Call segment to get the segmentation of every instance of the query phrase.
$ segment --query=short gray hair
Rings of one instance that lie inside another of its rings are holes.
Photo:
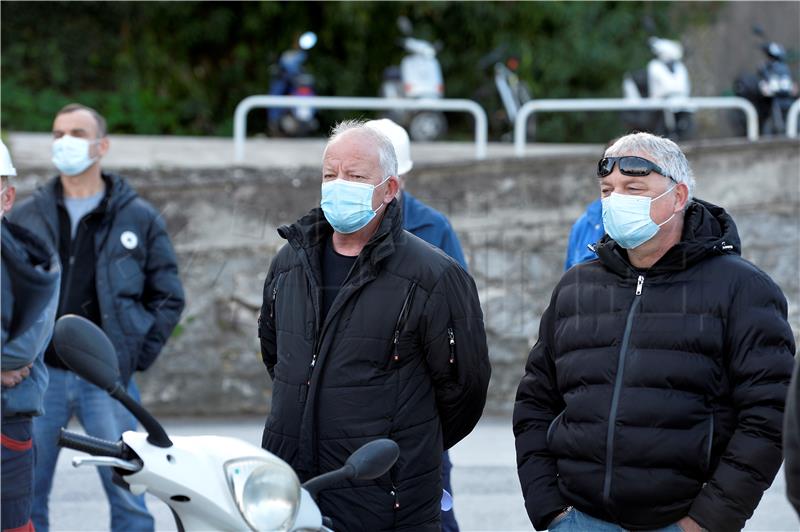
[[[357,131],[361,134],[368,137],[373,140],[378,150],[379,162],[383,174],[382,178],[384,179],[390,176],[397,176],[397,169],[398,165],[397,158],[392,142],[386,135],[379,131],[366,125],[368,121],[359,119],[343,120],[336,124],[332,130],[325,149],[331,144],[345,133],[351,131]]]
[[[636,153],[644,153],[677,183],[684,183],[688,188],[689,193],[688,200],[693,198],[695,183],[694,175],[687,159],[677,144],[671,140],[643,132],[639,132],[623,136],[616,140],[605,152],[605,157],[632,155]]]

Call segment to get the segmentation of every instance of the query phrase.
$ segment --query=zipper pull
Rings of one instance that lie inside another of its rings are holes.
[[[277,285],[277,281],[276,284],[273,288],[272,293],[272,303],[270,307],[270,319],[274,318],[274,311],[278,288]]]
[[[311,362],[309,366],[307,381],[307,385],[309,385],[310,387],[311,382],[311,378],[316,361],[317,357],[316,353],[314,355]]]
[[[393,485],[392,484],[392,489],[390,492],[391,495],[394,496],[394,509],[397,510],[400,508],[399,497],[399,493],[398,495],[397,488]]]
[[[452,328],[448,328],[447,331],[448,331],[450,351],[450,355],[449,364],[453,364],[455,360],[455,341],[454,332]]]
[[[400,332],[399,330],[395,330],[393,341],[394,347],[393,359],[395,362],[399,361],[398,345]]]
[[[635,294],[636,296],[640,296],[642,292],[642,289],[644,281],[644,277],[643,275],[639,275],[638,277],[636,290]]]

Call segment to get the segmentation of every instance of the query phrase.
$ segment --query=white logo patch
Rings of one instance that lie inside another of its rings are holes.
[[[131,250],[137,247],[138,243],[138,238],[136,234],[130,231],[126,231],[121,234],[120,240],[122,244],[126,249]]]

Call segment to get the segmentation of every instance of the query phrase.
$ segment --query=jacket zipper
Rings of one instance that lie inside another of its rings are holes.
[[[611,505],[610,495],[613,464],[613,445],[619,398],[621,391],[624,372],[625,360],[628,349],[634,314],[640,303],[644,280],[644,276],[640,274],[638,276],[634,299],[628,313],[622,342],[619,355],[618,365],[610,410],[607,433],[606,444],[607,448],[606,453],[606,462],[603,495],[604,504],[608,510]]]
[[[270,319],[274,319],[275,310],[279,284],[281,279],[285,272],[281,272],[278,276],[273,286],[271,300],[270,313],[269,315]]]
[[[455,361],[455,346],[456,344],[454,331],[452,327],[448,327],[447,331],[449,339],[449,350],[450,354],[449,363],[452,365]]]
[[[400,334],[406,323],[417,284],[413,282],[406,296],[397,319],[394,330],[392,344],[392,353],[391,362],[398,362],[400,358],[398,348]]]
[[[714,420],[714,415],[712,411],[709,423],[709,434],[708,439],[709,439],[706,452],[706,456],[705,471],[708,472],[711,467],[711,461],[713,444],[715,423]]]
[[[84,235],[79,225],[75,240],[70,239],[69,256],[68,261],[70,269],[66,279],[65,289],[62,295],[58,310],[57,317],[63,316],[63,308],[66,303],[71,292],[71,285],[73,277],[75,260],[75,252]]]

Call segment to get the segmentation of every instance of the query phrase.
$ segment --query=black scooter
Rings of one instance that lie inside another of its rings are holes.
[[[762,40],[759,45],[766,57],[765,63],[754,73],[741,74],[734,80],[734,95],[746,98],[754,105],[758,113],[761,135],[784,135],[786,130],[786,116],[789,108],[798,95],[798,83],[793,80],[787,61],[787,55],[785,47],[779,43],[769,40],[763,30],[757,26],[753,26],[753,33]],[[729,115],[736,134],[743,134],[746,128],[742,112]]]

